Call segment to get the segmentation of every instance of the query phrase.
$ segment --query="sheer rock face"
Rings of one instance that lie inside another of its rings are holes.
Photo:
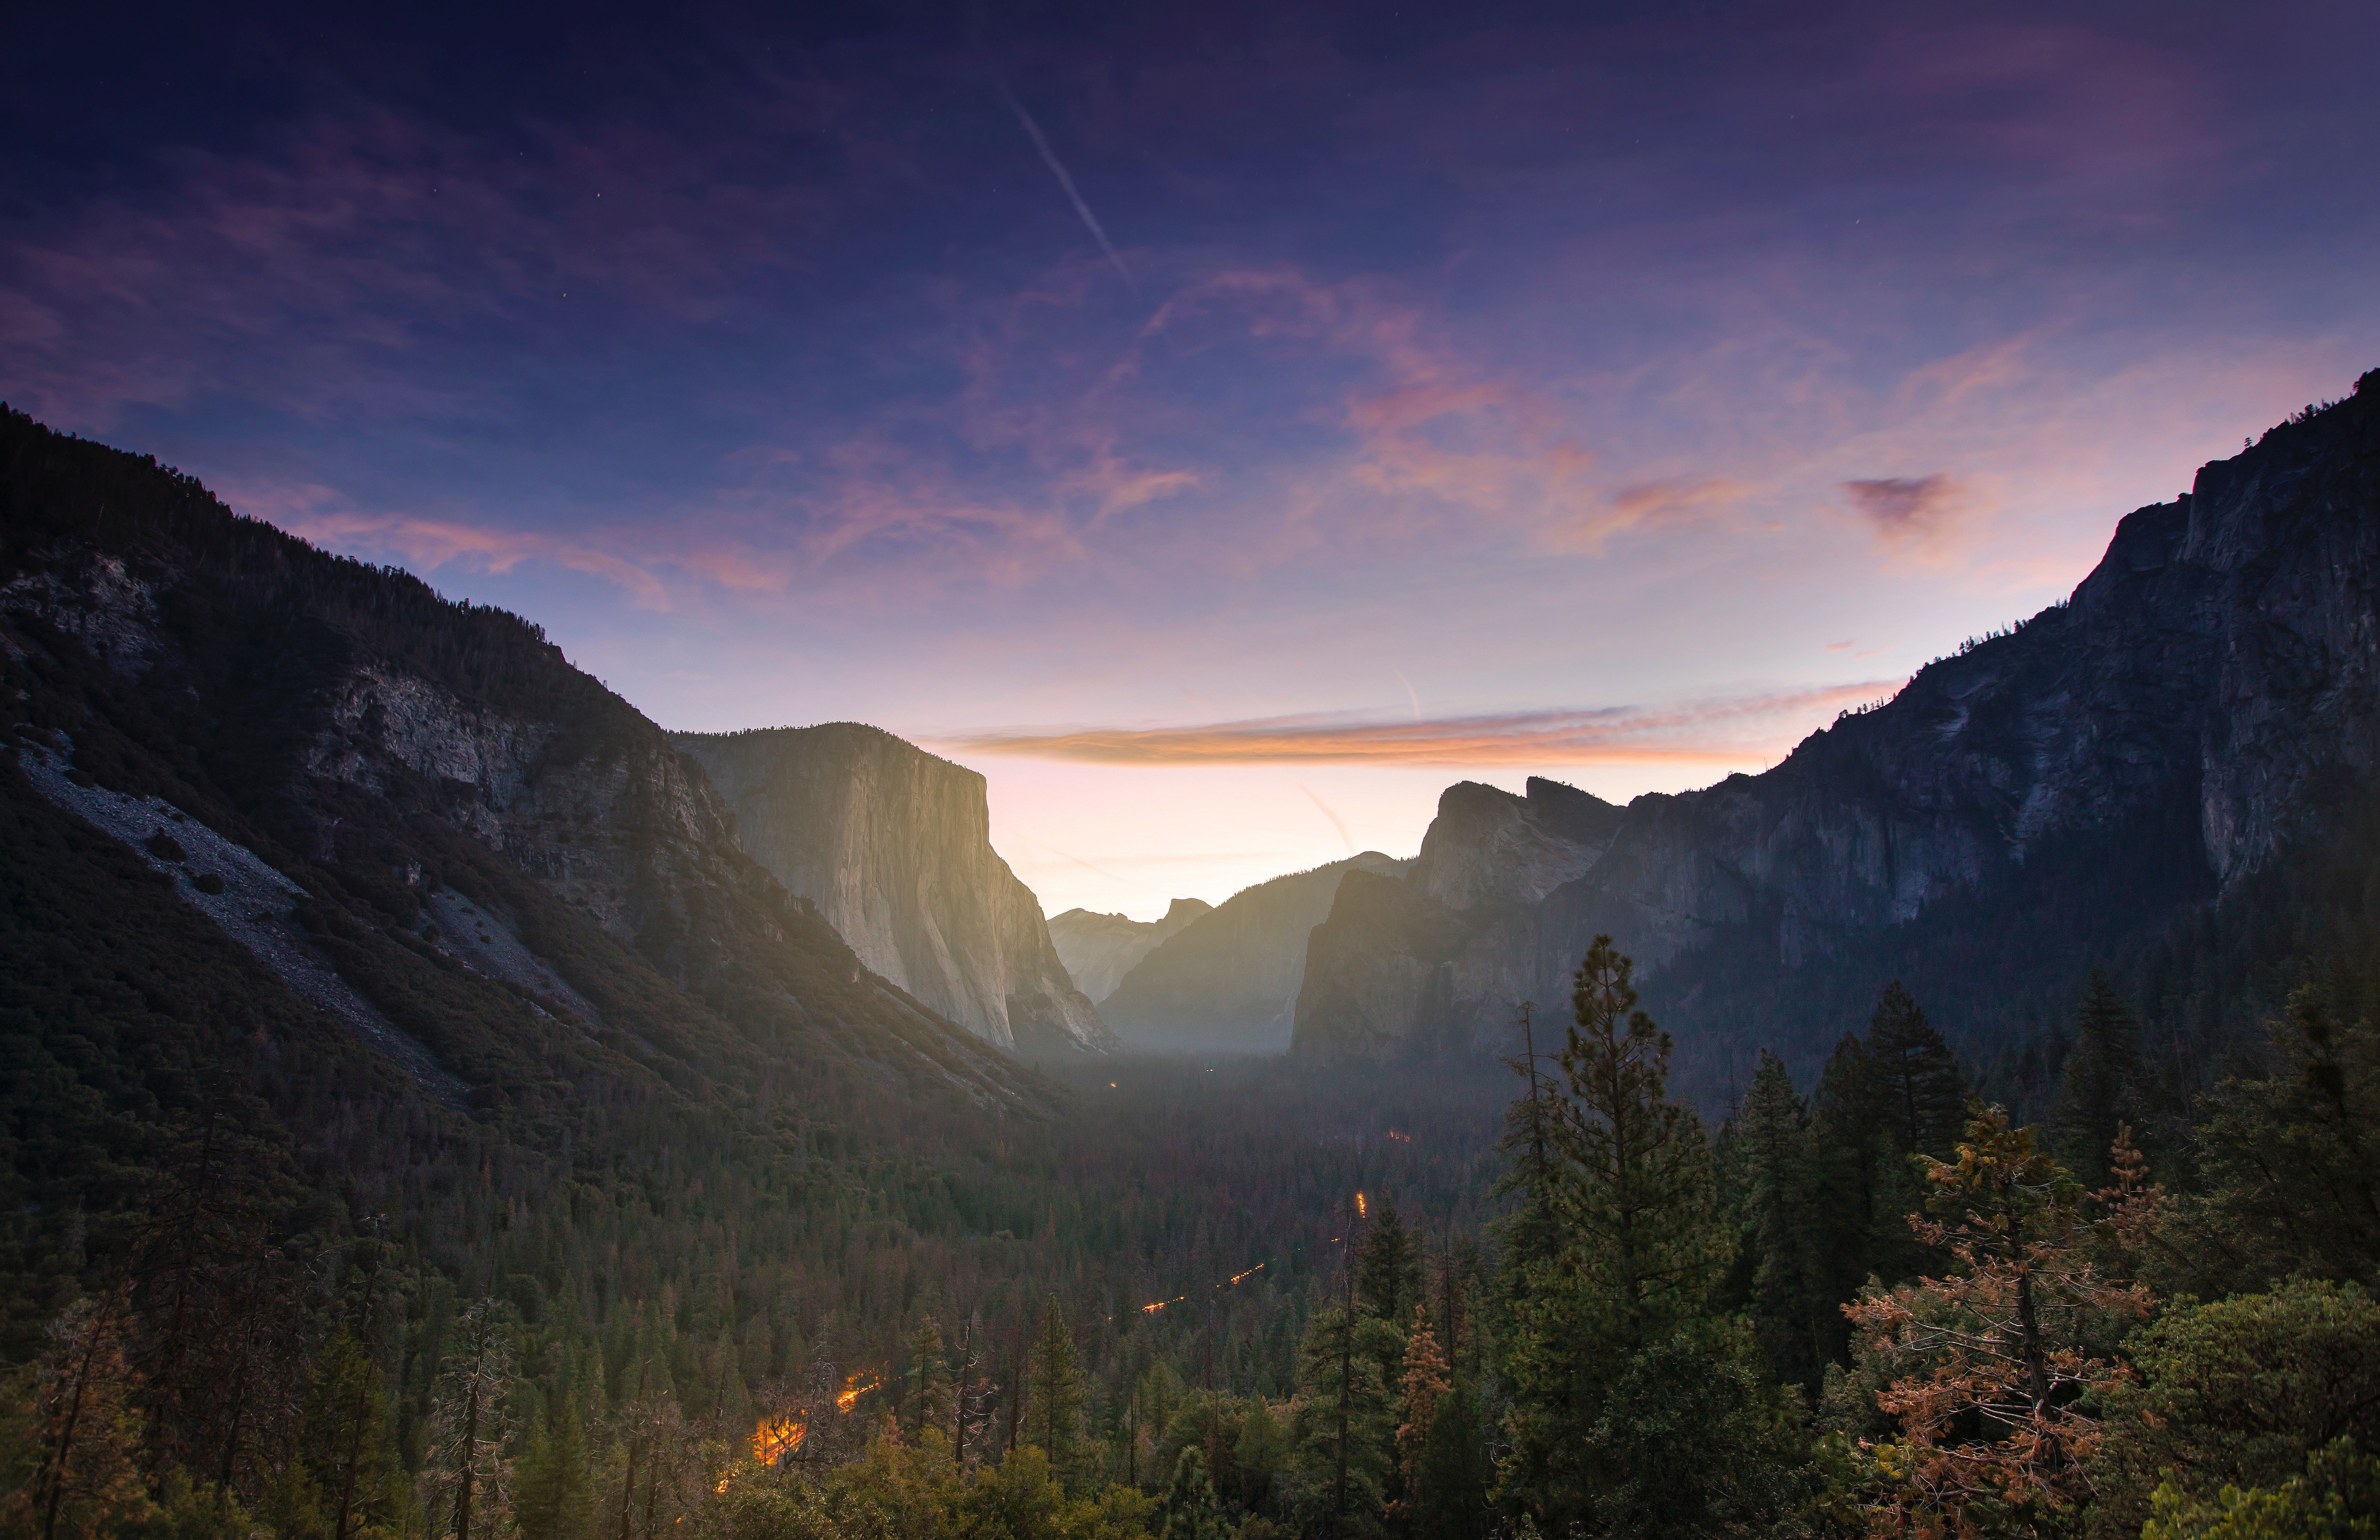
[[[1161,1051],[1281,1052],[1288,1044],[1305,967],[1309,935],[1330,911],[1342,881],[1354,874],[1401,873],[1412,864],[1369,851],[1346,860],[1269,881],[1244,891],[1156,947],[1128,973],[1100,1008],[1124,1042],[1135,1047]]]
[[[1099,914],[1075,907],[1049,921],[1050,936],[1061,959],[1077,988],[1097,1005],[1113,992],[1126,974],[1155,948],[1201,916],[1213,912],[1213,906],[1196,899],[1174,899],[1165,916],[1154,922],[1136,922],[1121,914]]]
[[[809,899],[868,967],[990,1043],[1029,1054],[1108,1051],[1117,1040],[1061,963],[1038,901],[990,846],[986,783],[981,776],[870,726],[840,724],[724,734],[673,734],[674,744],[700,765],[733,810],[743,848],[796,895]]]
[[[1682,795],[1643,795],[1622,809],[1536,781],[1524,798],[1470,783],[1448,790],[1412,872],[1347,880],[1311,945],[1296,1015],[1295,1048],[1320,1055],[1378,1056],[1502,1044],[1522,1000],[1564,1011],[1570,972],[1598,932],[1617,937],[1652,988],[1688,1015],[1711,969],[1807,968],[1928,915],[1990,911],[2042,871],[2194,814],[2196,848],[2180,854],[2211,894],[2236,883],[2293,839],[2319,833],[2325,809],[2380,782],[2380,372],[2348,400],[2201,471],[2190,494],[2126,516],[2101,563],[2065,603],[1921,671],[1891,702],[1814,734],[1775,769]],[[2173,895],[2123,890],[2108,876],[2113,928],[2159,924]]]

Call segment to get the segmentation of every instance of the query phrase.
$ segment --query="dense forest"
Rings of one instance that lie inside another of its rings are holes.
[[[960,1192],[856,1166],[788,1205],[730,1152],[679,1150],[663,1126],[609,1178],[565,1160],[558,1171],[422,1116],[377,1131],[346,1110],[337,1174],[265,1132],[273,1074],[149,1059],[140,1078],[196,1077],[190,1111],[60,1157],[126,1184],[115,1204],[76,1213],[43,1271],[48,1317],[7,1383],[8,1525],[21,1534],[553,1536],[1065,1535],[2363,1534],[2380,1516],[2380,1305],[2373,1302],[2380,1040],[2319,982],[2300,988],[2255,1068],[2177,1104],[2132,1008],[2101,977],[2076,1005],[2055,1096],[2031,1128],[1976,1098],[1969,1072],[1897,985],[1804,1093],[1770,1057],[1716,1130],[1668,1095],[1669,1039],[1635,1005],[1627,958],[1600,946],[1582,968],[1572,1025],[1516,1067],[1500,1135],[1481,1117],[1496,1089],[1475,1082],[1353,1086],[1243,1066],[1128,1062],[1068,1077],[1072,1122],[993,1159],[1006,1202],[985,1213]],[[365,1212],[338,1199],[366,1150],[408,1150],[406,1207]],[[1030,1259],[994,1274],[948,1238],[1002,1220],[989,1239]],[[1161,1275],[1202,1283],[1166,1299],[1132,1286]]]
[[[8,416],[0,428],[0,1523],[11,1535],[429,1540],[801,1540],[801,1536],[2356,1535],[2380,1533],[2380,1310],[2367,1293],[2380,1263],[2380,832],[2350,788],[2322,840],[2288,852],[2150,941],[2106,947],[2072,998],[2013,1001],[1999,1031],[1945,1037],[1881,953],[1815,1010],[1840,1040],[1805,1085],[1767,1055],[1707,1106],[1672,1085],[1675,1043],[1639,1009],[1624,936],[1585,957],[1567,1011],[1541,1013],[1512,1065],[1123,1060],[1016,1064],[872,984],[832,932],[723,841],[660,734],[515,617],[447,603],[408,576],[331,557],[225,511],[188,478]],[[421,683],[448,717],[542,745],[503,829],[480,788],[370,759],[372,723],[340,727],[341,684],[369,670]],[[227,841],[296,883],[289,931],[434,1068],[382,1050],[199,908]],[[506,931],[552,967],[551,990],[475,971],[440,943],[436,914]],[[161,810],[143,839],[112,837],[46,793],[36,777]]]

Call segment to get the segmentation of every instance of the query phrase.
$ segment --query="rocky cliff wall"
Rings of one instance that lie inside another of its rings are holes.
[[[1154,922],[1136,922],[1121,914],[1099,914],[1075,907],[1049,920],[1050,938],[1062,963],[1078,988],[1097,1005],[1113,992],[1126,974],[1154,949],[1202,916],[1211,913],[1214,907],[1197,899],[1174,899],[1164,916]]]
[[[1038,901],[990,846],[986,783],[981,776],[872,727],[846,723],[722,734],[674,734],[673,743],[702,767],[734,812],[743,847],[795,893],[808,899],[871,968],[987,1041],[1029,1053],[1099,1052],[1116,1047],[1115,1037],[1060,961]]]
[[[2022,889],[2035,902],[2077,903],[2109,935],[2143,933],[2249,872],[2341,797],[2368,796],[2380,769],[2374,588],[2380,587],[2380,373],[2350,398],[2200,472],[2189,495],[2123,518],[2103,560],[2066,602],[1921,671],[1891,702],[1811,735],[1778,768],[1682,795],[1649,795],[1559,830],[1526,799],[1468,785],[1449,790],[1413,874],[1396,883],[1350,881],[1313,941],[1294,1034],[1300,1051],[1372,1056],[1503,1042],[1519,1000],[1566,1001],[1568,974],[1597,933],[1610,933],[1639,960],[1642,977],[1690,1020],[1715,1004],[1706,981],[1726,972],[1734,1020],[1700,1022],[1712,1032],[1760,1034],[1765,995],[1835,958],[1879,956],[1875,942],[1931,916],[1970,913],[1982,932],[1962,942],[1980,956],[2013,932],[1992,909]],[[2085,846],[2107,854],[2043,889]],[[2158,841],[2156,882],[2128,876]],[[2186,850],[2170,849],[2177,808],[2193,825]]]

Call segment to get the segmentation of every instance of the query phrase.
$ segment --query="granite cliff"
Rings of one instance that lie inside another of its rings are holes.
[[[2204,467],[2188,494],[2124,517],[2103,560],[2066,601],[1922,669],[1892,700],[1814,734],[1775,769],[1682,795],[1645,795],[1619,809],[1539,781],[1522,796],[1467,783],[1446,792],[1419,860],[1402,876],[1351,875],[1313,940],[1295,1019],[1299,1052],[1370,1057],[1475,1049],[1503,1043],[1524,999],[1566,1014],[1569,973],[1595,934],[1609,933],[1638,959],[1648,1000],[1680,1033],[1682,1061],[1707,1083],[1747,1067],[1750,1044],[1777,1044],[1804,1069],[1884,979],[1900,972],[1973,1037],[2022,990],[2062,988],[2088,964],[2170,930],[2373,791],[2380,772],[2380,371],[2345,400],[2292,420],[2236,457]]]
[[[1113,992],[1124,976],[1155,948],[1201,916],[1212,912],[1213,906],[1196,899],[1174,899],[1164,916],[1153,922],[1135,922],[1121,913],[1099,914],[1075,907],[1049,920],[1050,934],[1062,963],[1077,987],[1096,1004]]]
[[[1102,1003],[1102,1012],[1127,1045],[1157,1051],[1277,1053],[1287,1048],[1306,964],[1308,933],[1328,915],[1343,878],[1400,872],[1406,864],[1371,851],[1348,859],[1252,886],[1187,925],[1138,962]]]
[[[837,723],[721,734],[673,734],[672,743],[701,766],[733,811],[743,848],[795,894],[808,900],[872,970],[986,1041],[1028,1054],[1103,1052],[1119,1044],[1061,961],[1037,898],[991,848],[984,777],[870,726]]]

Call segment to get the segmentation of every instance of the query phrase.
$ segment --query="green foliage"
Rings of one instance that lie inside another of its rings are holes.
[[[1419,1461],[1418,1474],[1402,1523],[1403,1533],[1419,1540],[1482,1540],[1489,1534],[1494,1514],[1488,1498],[1496,1475],[1476,1394],[1467,1382],[1457,1380],[1439,1399]]]
[[[1218,1504],[1213,1485],[1209,1478],[1203,1450],[1195,1444],[1184,1447],[1177,1458],[1171,1481],[1158,1509],[1162,1521],[1157,1532],[1160,1540],[1222,1540],[1231,1530]]]
[[[393,1462],[384,1378],[358,1341],[342,1326],[316,1354],[311,1372],[312,1384],[300,1426],[299,1453],[306,1467],[316,1475],[331,1540],[344,1540],[396,1517],[379,1509]],[[530,1535],[530,1540],[552,1540],[559,1532],[557,1522]]]
[[[1971,1091],[1965,1075],[1941,1033],[1932,1026],[1910,992],[1896,978],[1883,991],[1872,1018],[1864,1048],[1875,1095],[1897,1149],[1907,1155],[1947,1156],[1957,1143],[1965,1125]]]
[[[1601,1417],[1589,1435],[1588,1465],[1600,1473],[1590,1504],[1597,1532],[1621,1540],[1679,1540],[1791,1534],[1802,1496],[1800,1472],[1804,1457],[1793,1406],[1747,1365],[1750,1346],[1706,1335],[1674,1339],[1637,1352],[1609,1390]]]
[[[2109,1534],[2133,1533],[2145,1517],[2150,1491],[2161,1489],[2198,1502],[2213,1501],[2219,1488],[2277,1488],[2303,1473],[2308,1459],[2342,1437],[2366,1449],[2380,1448],[2380,1304],[2356,1286],[2298,1279],[2255,1294],[2204,1304],[2180,1304],[2132,1333],[2124,1344],[2140,1379],[2105,1396],[2107,1435],[2092,1468],[2099,1498],[2094,1530]]]
[[[2143,1540],[2370,1540],[2380,1534],[2380,1460],[2361,1454],[2351,1440],[2342,1439],[2308,1456],[2304,1475],[2293,1475],[2275,1487],[2243,1489],[2227,1485],[2210,1499],[2196,1498],[2176,1483],[2161,1485],[2155,1495],[2153,1511],[2142,1531]]]
[[[524,1540],[571,1540],[588,1533],[595,1518],[595,1489],[582,1423],[577,1408],[565,1404],[534,1422],[526,1445],[516,1464],[514,1479],[514,1517]]]
[[[1293,1463],[1286,1477],[1285,1515],[1301,1527],[1329,1522],[1341,1534],[1375,1534],[1388,1503],[1398,1403],[1378,1365],[1400,1351],[1396,1328],[1374,1316],[1333,1306],[1317,1312],[1310,1319],[1300,1352],[1299,1392],[1293,1418]]]
[[[2107,1174],[2106,1156],[2120,1127],[2143,1127],[2147,1102],[2139,1049],[2140,1024],[2103,972],[2092,970],[2075,1019],[2073,1045],[2066,1058],[2050,1122],[2052,1151],[2087,1187],[2102,1184]]]
[[[1378,1318],[1402,1326],[1421,1289],[1421,1271],[1414,1243],[1393,1204],[1384,1201],[1378,1206],[1379,1212],[1368,1220],[1363,1240],[1355,1283],[1357,1299],[1361,1306]]]
[[[2217,1090],[2198,1134],[2204,1197],[2184,1206],[2171,1245],[2172,1268],[2180,1281],[2252,1288],[2263,1278],[2290,1275],[2371,1281],[2380,1273],[2380,1035],[2368,1021],[2341,1023],[2325,989],[2308,984],[2290,994],[2287,1014],[2270,1025],[2273,1068],[2269,1073],[2233,1076]]]
[[[1027,1364],[1028,1405],[1026,1421],[1028,1435],[1046,1457],[1057,1480],[1070,1485],[1081,1479],[1085,1451],[1083,1448],[1084,1390],[1074,1336],[1067,1325],[1058,1296],[1049,1297]]]

